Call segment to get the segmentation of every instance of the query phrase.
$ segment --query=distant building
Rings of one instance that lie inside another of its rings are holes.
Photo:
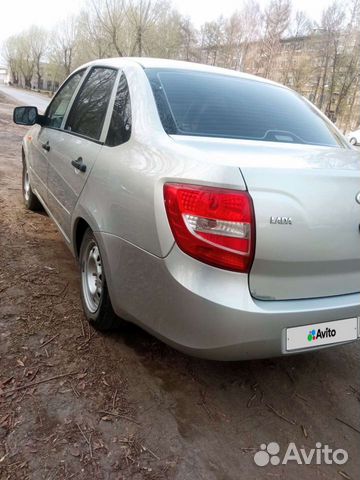
[[[347,130],[358,126],[360,119],[359,115],[360,107],[360,74],[358,70],[358,62],[354,51],[359,51],[360,45],[360,34],[349,35],[347,31],[335,38],[329,38],[329,34],[316,30],[311,35],[281,39],[273,50],[263,41],[253,42],[247,45],[245,58],[243,58],[242,67],[244,71],[268,78],[293,88],[320,108],[340,129]],[[333,51],[333,47],[327,47],[337,44],[337,55]],[[354,81],[349,81],[352,77]]]
[[[8,68],[0,65],[0,85],[7,84],[9,81]]]

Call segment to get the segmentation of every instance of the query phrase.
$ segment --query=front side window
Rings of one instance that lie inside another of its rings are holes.
[[[117,90],[113,111],[111,120],[106,141],[106,145],[111,146],[109,147],[117,146],[129,140],[131,133],[131,110],[130,95],[127,81],[125,75],[122,73]]]
[[[70,131],[90,138],[95,140],[99,140],[101,133],[107,109],[117,72],[114,69],[95,67],[90,72],[83,84],[73,104],[65,125],[65,129]]]
[[[344,145],[331,123],[324,120],[313,107],[306,102],[301,96],[286,88],[259,81],[233,76],[205,72],[174,69],[145,69],[152,88],[161,121],[167,134],[202,136],[302,144],[333,146]]]
[[[83,75],[85,70],[81,70],[70,77],[62,87],[60,91],[58,92],[49,106],[46,114],[47,122],[47,126],[54,128],[60,128],[63,119],[66,112],[67,108],[78,85]]]

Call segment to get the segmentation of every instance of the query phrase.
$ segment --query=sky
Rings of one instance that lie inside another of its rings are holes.
[[[54,27],[58,21],[70,15],[78,13],[86,0],[61,0],[57,3],[50,0],[2,0],[0,19],[0,44],[9,36],[25,29],[32,24],[36,24],[50,29]],[[190,16],[193,20],[196,26],[200,26],[203,22],[215,19],[222,14],[227,16],[237,9],[241,8],[242,0],[173,0],[174,6],[182,13]],[[301,9],[307,12],[310,17],[316,20],[320,19],[322,9],[330,4],[332,0],[293,0],[294,9]],[[260,0],[261,5],[266,5],[269,0]]]

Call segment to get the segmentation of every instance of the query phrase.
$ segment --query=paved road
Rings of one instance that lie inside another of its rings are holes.
[[[0,85],[0,91],[6,95],[16,100],[19,104],[36,106],[41,114],[44,112],[50,100],[50,99],[37,93],[33,93],[27,90],[23,90],[8,86]]]

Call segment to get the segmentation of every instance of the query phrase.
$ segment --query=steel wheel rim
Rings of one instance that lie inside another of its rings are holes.
[[[29,201],[30,195],[30,182],[28,172],[26,166],[25,168],[23,186],[24,192],[24,196],[26,201]]]
[[[86,306],[91,313],[95,313],[98,309],[101,301],[103,289],[103,275],[102,264],[99,249],[95,241],[90,241],[86,248],[83,259],[82,278],[82,285]]]

